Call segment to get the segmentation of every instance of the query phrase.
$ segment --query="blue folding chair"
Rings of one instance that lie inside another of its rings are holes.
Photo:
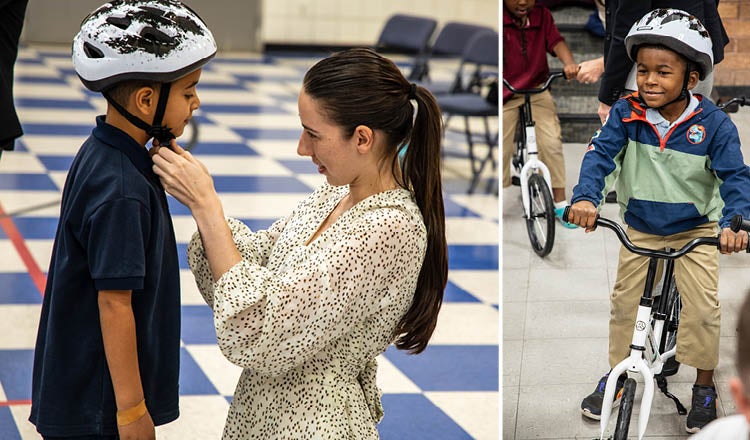
[[[463,90],[464,62],[461,62],[453,80],[436,82],[431,80],[429,75],[430,73],[429,62],[433,59],[460,58],[463,54],[472,38],[477,32],[486,31],[493,31],[489,27],[467,23],[455,22],[448,22],[441,29],[427,55],[424,59],[424,66],[415,67],[415,71],[423,73],[418,79],[418,83],[431,91],[434,95],[459,92]]]
[[[391,52],[414,55],[413,68],[408,78],[417,78],[422,75],[417,69],[424,64],[424,59],[427,55],[431,38],[437,26],[437,21],[431,18],[411,15],[395,14],[386,21],[374,49],[379,52]]]
[[[472,91],[436,96],[441,111],[445,117],[458,116],[464,118],[464,132],[468,148],[468,157],[470,161],[472,176],[467,193],[473,193],[487,164],[489,164],[494,172],[497,173],[497,162],[495,158],[495,151],[498,145],[499,132],[492,132],[489,125],[489,118],[493,117],[497,118],[499,110],[497,103],[490,102],[481,93],[481,84],[498,80],[499,74],[499,36],[497,32],[489,30],[476,33],[464,52],[462,59],[462,65],[466,66],[471,64],[475,65],[470,86]],[[472,133],[470,127],[469,120],[476,117],[482,118],[484,123],[484,133]],[[474,150],[475,143],[483,143],[487,145],[487,154],[483,157],[477,157]],[[491,190],[492,183],[496,178],[488,180],[487,193]],[[448,153],[443,149],[444,154]]]

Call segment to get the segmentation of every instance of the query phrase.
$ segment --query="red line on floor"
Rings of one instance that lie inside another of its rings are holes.
[[[25,405],[29,405],[33,402],[30,400],[12,400],[8,401],[0,401],[0,407],[10,406]]]
[[[43,297],[46,283],[46,276],[40,268],[30,252],[22,235],[18,230],[11,217],[7,216],[3,208],[0,202],[0,226],[11,241],[27,269],[29,275]]]

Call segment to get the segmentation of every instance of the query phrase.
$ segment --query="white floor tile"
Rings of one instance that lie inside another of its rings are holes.
[[[477,270],[449,270],[449,280],[461,288],[469,292],[483,302],[489,304],[499,304],[499,277],[497,271]]]
[[[426,392],[425,396],[434,403],[454,420],[476,440],[497,440],[499,432],[498,408],[499,393],[495,392]]]
[[[195,360],[212,383],[217,389],[221,395],[228,396],[233,396],[239,378],[242,371],[242,368],[233,364],[223,356],[218,346],[212,344],[210,345],[188,345],[187,350]]]
[[[0,253],[3,257],[3,263],[0,267],[0,273],[26,273],[27,271],[23,261],[18,254],[12,242],[7,239],[0,239]]]
[[[432,344],[477,345],[493,345],[498,343],[498,331],[499,319],[497,310],[490,306],[484,304],[470,303],[443,303],[438,319],[438,323],[430,342]]]
[[[277,162],[263,157],[248,157],[225,156],[203,155],[198,158],[208,169],[212,176],[223,176],[227,175],[242,176],[291,176],[292,174],[288,169]]]
[[[497,245],[498,241],[498,226],[496,221],[473,218],[466,218],[450,217],[446,219],[446,235],[449,244],[486,245]]]
[[[180,417],[175,421],[156,428],[156,438],[163,440],[209,439],[217,439],[221,438],[229,406],[228,402],[221,396],[180,396]]]
[[[3,336],[0,340],[0,349],[33,349],[35,345],[40,313],[40,309],[38,305],[29,305],[7,304],[0,307],[0,334]]]
[[[18,151],[6,151],[2,153],[2,165],[0,168],[0,177],[2,174],[17,173],[46,173],[46,169],[39,159],[34,155],[29,153]]]
[[[411,393],[420,393],[421,389],[382,355],[377,356],[378,369],[376,378],[377,384],[382,393],[396,393],[400,394]]]

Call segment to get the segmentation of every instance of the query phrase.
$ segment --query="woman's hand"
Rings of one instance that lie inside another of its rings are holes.
[[[152,147],[149,152],[154,163],[153,170],[159,177],[166,191],[187,207],[194,213],[198,210],[215,207],[219,203],[218,196],[214,188],[213,181],[206,167],[198,160],[172,140],[171,148],[156,146]]]

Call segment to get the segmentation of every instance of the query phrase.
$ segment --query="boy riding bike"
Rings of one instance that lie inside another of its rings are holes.
[[[614,181],[623,222],[627,224],[629,237],[636,246],[654,249],[668,247],[677,248],[694,238],[714,234],[721,228],[721,253],[738,252],[746,248],[748,238],[745,232],[734,233],[728,227],[733,214],[750,215],[750,172],[744,164],[737,129],[727,115],[701,96],[689,91],[713,69],[712,42],[700,21],[686,12],[674,9],[657,9],[647,14],[632,27],[625,41],[628,54],[637,64],[637,92],[623,98],[615,103],[604,126],[593,137],[583,160],[568,221],[591,230],[599,207]],[[698,369],[687,423],[686,432],[695,433],[716,417],[716,393],[712,373],[718,362],[720,311],[718,296],[718,252],[712,247],[701,247],[675,262],[675,278],[683,303],[675,360]],[[648,258],[632,254],[621,247],[617,276],[612,295],[609,331],[609,367],[627,357],[637,308],[645,280]],[[584,416],[600,419],[606,374],[592,393],[582,400],[581,409]],[[619,379],[617,397],[625,377]]]

